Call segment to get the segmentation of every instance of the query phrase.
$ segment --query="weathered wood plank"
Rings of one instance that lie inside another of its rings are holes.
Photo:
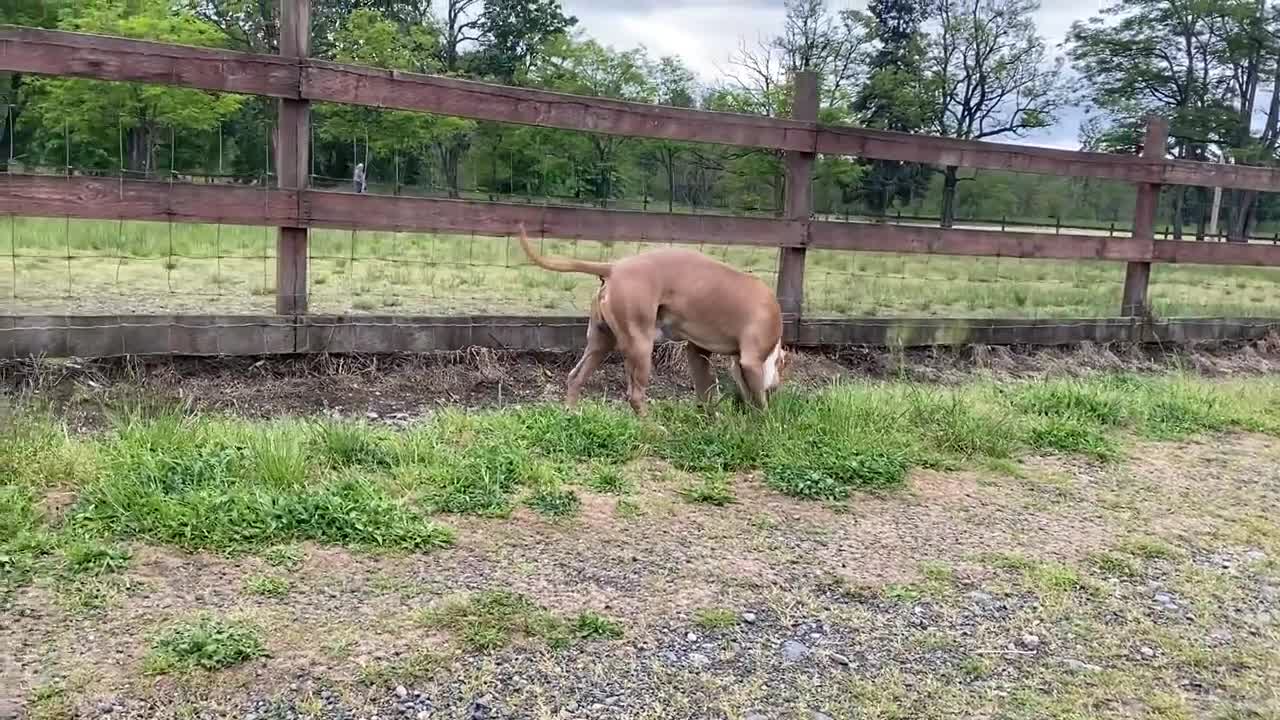
[[[181,86],[199,89],[278,97],[299,98],[301,69],[298,61],[271,56],[59,31],[43,30],[0,24],[0,70],[26,73]]]
[[[679,215],[555,206],[382,196],[308,190],[304,195],[304,214],[310,225],[316,227],[475,234],[501,237],[513,234],[518,224],[523,221],[531,234],[557,238],[661,243],[750,245],[779,248],[786,240],[794,241],[803,235],[801,223],[775,219],[710,215]]]
[[[815,128],[813,124],[748,115],[702,111],[551,92],[312,60],[303,71],[302,93],[311,100],[420,111],[468,118],[600,133],[706,143],[790,149],[813,149]]]
[[[133,355],[266,355],[304,353],[338,353],[449,352],[475,347],[522,351],[576,351],[585,344],[586,317],[250,316],[143,316],[0,316],[0,357],[109,357]],[[1185,343],[1258,340],[1280,330],[1280,318],[1187,318],[1151,322],[1121,318],[1049,319],[856,318],[852,319],[803,319],[798,325],[795,347],[834,348],[847,346],[912,347],[971,345],[1065,345],[1089,342]]]
[[[504,238],[522,221],[533,233],[555,238],[605,241],[784,247],[803,235],[799,221],[711,215],[678,215],[566,207],[367,195],[311,190],[295,191],[219,185],[205,185],[75,177],[0,175],[0,214],[91,219],[125,219],[203,223],[477,234]],[[809,226],[810,248],[898,253],[1057,259],[1091,259],[1227,265],[1280,266],[1280,245],[1155,240],[1154,246],[1129,238],[1044,233],[959,229],[884,224],[813,221]]]
[[[185,86],[203,89],[421,111],[469,118],[619,135],[804,151],[933,164],[1065,176],[1095,177],[1145,183],[1209,186],[1280,192],[1280,169],[1142,158],[909,134],[728,113],[717,113],[581,96],[310,60],[292,61],[272,56],[0,25],[0,70]]]
[[[0,174],[0,214],[40,217],[66,217],[86,219],[121,219],[266,226],[285,225],[298,220],[298,193],[293,191],[226,185],[205,185],[97,178],[81,176],[66,177]]]

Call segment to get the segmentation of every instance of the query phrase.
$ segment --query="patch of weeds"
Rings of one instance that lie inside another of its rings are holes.
[[[1065,416],[1051,416],[1033,419],[1027,430],[1027,441],[1029,446],[1037,450],[1071,454],[1081,454],[1100,460],[1107,461],[1115,459],[1119,454],[1119,449],[1114,439],[1108,436],[1099,425],[1076,417]]]
[[[69,577],[101,576],[121,571],[127,568],[131,558],[129,551],[117,545],[109,544],[90,539],[82,539],[70,543],[62,548],[62,572]]]
[[[722,630],[736,626],[740,620],[738,614],[726,608],[706,608],[696,611],[694,619],[694,623],[705,630]]]
[[[1041,595],[1061,594],[1088,589],[1084,580],[1076,570],[1060,563],[1051,561],[1031,562],[1033,563],[1023,569],[1023,580],[1029,589]]]
[[[287,545],[279,545],[267,548],[261,555],[262,559],[270,566],[288,570],[295,570],[300,568],[305,557],[303,549],[297,545],[291,544]]]
[[[624,634],[622,624],[592,611],[583,611],[576,616],[570,624],[576,637],[582,640],[614,640],[621,639]]]
[[[970,656],[962,660],[959,667],[961,674],[971,681],[981,680],[990,677],[995,669],[995,665],[992,660],[978,656]]]
[[[328,421],[314,424],[311,434],[311,447],[333,467],[342,468],[356,467],[385,468],[392,464],[395,456],[392,440],[384,433],[363,424],[348,422]]]
[[[573,411],[550,405],[535,406],[518,412],[514,418],[522,429],[521,433],[530,446],[553,458],[571,461],[585,461],[596,460],[614,463],[626,462],[636,456],[642,447],[643,426],[634,414],[621,412],[604,405],[588,403]]]
[[[551,518],[563,518],[575,516],[581,511],[581,498],[571,489],[553,486],[544,486],[539,488],[525,501],[528,506],[543,516]]]
[[[1144,403],[1142,421],[1139,429],[1145,436],[1158,440],[1179,440],[1199,433],[1225,430],[1230,424],[1220,397],[1210,390],[1194,387],[1184,382],[1166,384],[1160,392],[1151,394]]]
[[[27,488],[7,485],[0,487],[0,607],[4,606],[16,590],[30,582],[39,563],[55,547],[55,539],[44,527],[35,492]]]
[[[1124,552],[1147,560],[1176,559],[1182,554],[1176,547],[1158,537],[1150,536],[1136,536],[1124,539],[1120,544],[1119,549]]]
[[[1112,552],[1101,551],[1092,553],[1088,557],[1088,561],[1097,572],[1107,577],[1129,579],[1136,577],[1141,574],[1141,570],[1131,558]]]
[[[158,635],[152,643],[150,651],[144,659],[144,671],[152,675],[197,670],[214,671],[234,666],[247,661],[267,656],[265,646],[257,629],[251,625],[210,615],[202,615],[195,619],[178,623]]]
[[[932,452],[943,457],[956,457],[965,461],[980,457],[991,460],[1008,459],[1018,445],[1017,427],[1008,417],[980,406],[964,393],[947,391],[922,390],[910,385],[904,394],[906,402],[906,421],[914,429],[914,433],[926,442]]]
[[[451,631],[470,651],[491,652],[505,647],[518,637],[539,638],[549,646],[558,649],[566,647],[576,640],[618,637],[622,629],[613,622],[594,613],[584,612],[569,621],[560,618],[540,607],[523,595],[506,591],[487,591],[446,603],[422,613],[421,620],[426,627]]]
[[[692,404],[666,404],[654,406],[654,415],[660,427],[666,428],[666,432],[655,445],[658,454],[678,470],[693,473],[735,472],[752,468],[758,463],[762,444],[753,431],[749,411],[724,410],[713,420],[708,418],[702,409]]]
[[[614,512],[617,517],[625,519],[635,519],[643,516],[645,512],[642,506],[635,501],[627,498],[621,498],[616,501]]]
[[[687,502],[723,507],[735,503],[736,499],[726,477],[722,475],[715,475],[701,478],[680,489],[679,493]]]
[[[308,456],[306,446],[294,433],[281,430],[269,430],[255,435],[249,445],[248,458],[254,478],[270,487],[277,488],[292,488],[306,485],[308,477]]]
[[[853,489],[881,489],[900,485],[905,479],[907,467],[906,459],[897,453],[872,450],[861,451],[848,447],[838,449],[811,447],[806,450],[797,448],[784,453],[773,454],[764,465],[765,480],[769,486],[786,495],[806,499],[836,501],[846,499]]]
[[[909,604],[914,603],[923,598],[925,594],[919,586],[911,584],[887,584],[882,589],[882,594],[884,598],[896,602]]]
[[[111,576],[91,576],[74,580],[65,584],[57,586],[58,604],[71,613],[81,613],[101,610],[114,603],[117,598],[133,586],[122,578]]]
[[[30,720],[73,720],[78,717],[75,707],[66,688],[60,685],[51,685],[38,686],[31,694],[28,710]]]
[[[249,594],[267,598],[277,599],[285,597],[289,592],[291,587],[289,581],[278,577],[263,575],[255,575],[246,579],[243,584],[243,591]]]
[[[486,442],[463,449],[455,449],[432,464],[421,467],[416,478],[424,487],[425,501],[434,512],[477,515],[485,517],[506,517],[514,507],[513,491],[529,476],[534,462],[525,449],[513,445],[491,444]]]
[[[627,494],[632,489],[620,466],[610,465],[597,463],[592,465],[587,472],[585,484],[591,490],[601,493],[619,495]]]
[[[373,663],[359,667],[357,678],[360,683],[372,686],[392,686],[423,681],[430,677],[441,668],[446,666],[449,660],[447,655],[430,651],[420,651],[383,663]]]
[[[1108,426],[1118,426],[1126,421],[1130,413],[1126,395],[1111,383],[1068,379],[1030,383],[1018,386],[1011,392],[1011,404],[1023,412],[1047,418],[1072,419]]]

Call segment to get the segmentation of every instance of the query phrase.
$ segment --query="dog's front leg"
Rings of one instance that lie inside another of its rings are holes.
[[[716,382],[709,355],[706,351],[690,343],[686,343],[685,352],[697,399],[707,411],[713,410],[713,396]]]

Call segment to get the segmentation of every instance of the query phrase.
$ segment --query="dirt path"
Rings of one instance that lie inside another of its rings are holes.
[[[749,476],[734,480],[737,503],[723,507],[689,504],[659,468],[636,468],[638,490],[623,498],[585,493],[581,517],[554,523],[523,511],[505,520],[445,519],[459,533],[456,547],[427,555],[388,557],[301,546],[296,569],[273,567],[265,558],[194,555],[134,544],[130,568],[94,609],[48,577],[22,592],[0,622],[0,644],[8,658],[0,674],[30,718],[752,718],[1265,718],[1280,715],[1280,520],[1280,441],[1236,434],[1188,444],[1147,444],[1131,448],[1129,462],[1107,466],[1057,459],[1031,459],[1012,472],[917,472],[906,490],[880,497],[860,496],[841,509],[783,499]],[[150,638],[169,622],[209,611],[261,627],[269,655],[228,670],[150,676],[142,672]],[[466,628],[431,621],[445,602],[517,592],[537,612],[568,618],[587,610],[616,621],[622,639],[586,639],[557,650],[531,626],[481,650]],[[288,589],[272,598],[254,594],[248,583],[259,576],[284,579]]]

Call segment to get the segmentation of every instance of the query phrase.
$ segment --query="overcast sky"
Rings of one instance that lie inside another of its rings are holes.
[[[744,39],[751,42],[777,34],[784,25],[783,0],[595,0],[562,0],[566,12],[577,16],[586,33],[604,44],[620,49],[645,45],[654,57],[677,54],[706,82],[712,82],[719,77],[730,56]],[[1072,22],[1098,13],[1105,0],[1044,0],[1037,20],[1041,33],[1055,53]],[[1029,137],[1024,142],[1032,144],[1074,148],[1078,146],[1078,132],[1082,114],[1078,109],[1064,113],[1058,126]],[[831,0],[832,9],[865,8],[865,0]]]

